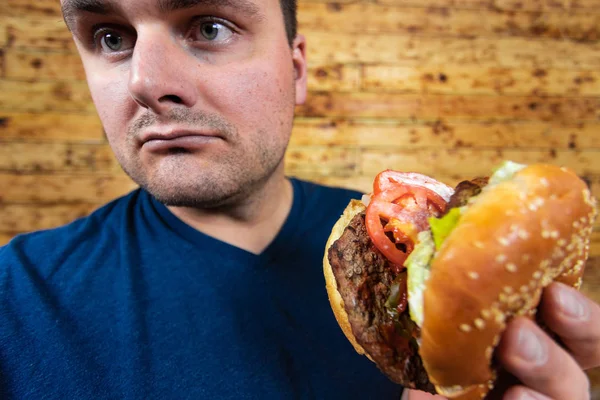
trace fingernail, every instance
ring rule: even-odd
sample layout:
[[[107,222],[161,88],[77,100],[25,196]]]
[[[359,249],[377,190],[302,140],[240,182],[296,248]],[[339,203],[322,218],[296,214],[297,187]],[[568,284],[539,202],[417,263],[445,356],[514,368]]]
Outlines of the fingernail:
[[[583,317],[585,313],[585,307],[579,299],[569,290],[565,288],[561,288],[558,294],[558,300],[562,313],[571,318],[576,318],[578,319]]]
[[[522,392],[518,398],[518,400],[543,400],[543,398],[532,392],[528,390],[523,392]]]
[[[543,344],[539,338],[530,330],[526,328],[523,328],[519,331],[517,344],[518,344],[519,353],[522,359],[528,362],[540,364],[544,361],[546,356],[545,351]]]

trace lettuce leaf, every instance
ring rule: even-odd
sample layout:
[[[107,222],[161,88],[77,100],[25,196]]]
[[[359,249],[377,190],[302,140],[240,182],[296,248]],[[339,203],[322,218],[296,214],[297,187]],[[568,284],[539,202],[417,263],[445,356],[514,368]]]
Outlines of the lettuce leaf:
[[[443,242],[456,226],[461,216],[461,212],[460,208],[452,208],[446,215],[441,218],[437,218],[433,217],[429,218],[430,227],[435,245],[436,250],[440,248]]]

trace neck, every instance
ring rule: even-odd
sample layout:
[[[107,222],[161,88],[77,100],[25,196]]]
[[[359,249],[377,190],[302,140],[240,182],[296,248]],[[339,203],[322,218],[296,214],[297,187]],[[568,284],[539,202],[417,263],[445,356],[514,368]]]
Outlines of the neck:
[[[243,201],[230,206],[216,209],[201,209],[182,207],[167,207],[170,211],[183,221],[194,228],[214,238],[255,254],[259,254],[272,242],[284,223],[291,209],[293,198],[293,191],[291,183],[284,175],[283,170],[279,170],[271,177],[264,186]]]

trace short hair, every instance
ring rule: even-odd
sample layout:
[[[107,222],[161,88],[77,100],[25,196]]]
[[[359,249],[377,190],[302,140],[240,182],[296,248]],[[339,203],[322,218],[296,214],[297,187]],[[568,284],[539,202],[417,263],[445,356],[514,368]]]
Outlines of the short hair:
[[[286,32],[289,45],[292,46],[292,45],[297,33],[297,0],[280,0],[280,4],[283,15]]]

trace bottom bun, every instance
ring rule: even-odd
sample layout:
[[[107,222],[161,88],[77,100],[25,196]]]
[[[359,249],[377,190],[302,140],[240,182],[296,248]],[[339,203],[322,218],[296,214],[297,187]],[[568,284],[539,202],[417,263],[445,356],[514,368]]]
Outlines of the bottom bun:
[[[323,261],[323,269],[329,301],[337,321],[343,332],[358,353],[366,356],[373,361],[361,345],[358,344],[352,330],[347,313],[344,306],[344,302],[338,290],[337,283],[330,263],[328,257],[328,251],[332,244],[340,238],[352,219],[358,214],[364,211],[366,208],[362,202],[357,200],[352,200],[348,205],[340,218],[334,226],[326,245],[326,249]]]

